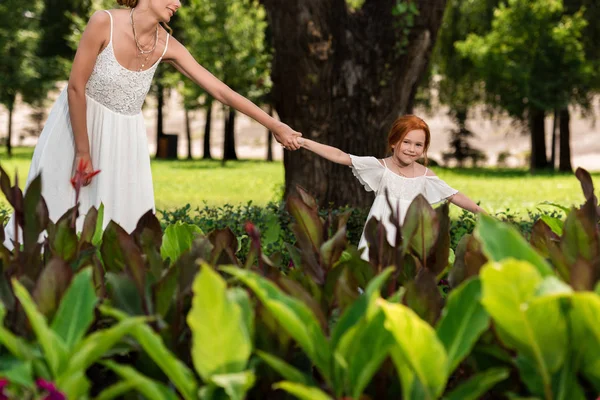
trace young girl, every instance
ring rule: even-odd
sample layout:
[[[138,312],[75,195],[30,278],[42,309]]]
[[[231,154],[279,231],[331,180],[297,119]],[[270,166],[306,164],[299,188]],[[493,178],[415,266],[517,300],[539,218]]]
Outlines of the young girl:
[[[301,146],[331,161],[351,167],[354,174],[367,191],[374,191],[376,196],[367,218],[375,217],[385,225],[389,244],[395,243],[396,229],[389,219],[392,212],[385,197],[387,189],[394,211],[400,210],[400,223],[404,220],[409,205],[418,194],[422,194],[430,204],[446,200],[462,208],[475,213],[483,212],[481,208],[465,195],[450,187],[430,170],[417,162],[422,156],[427,164],[427,152],[430,142],[430,133],[428,125],[420,118],[413,115],[405,115],[395,121],[388,135],[388,146],[393,155],[383,159],[350,155],[334,147],[322,144],[306,139],[299,139]],[[358,247],[363,250],[362,257],[368,261],[367,243],[363,232]]]
[[[201,66],[181,43],[171,36],[164,27],[181,6],[180,0],[117,0],[118,4],[129,8],[97,12],[90,19],[79,44],[73,64],[67,88],[61,93],[52,109],[35,149],[26,186],[41,172],[42,178],[42,193],[47,203],[50,219],[55,221],[74,205],[74,191],[70,183],[74,166],[85,165],[87,174],[96,169],[101,171],[97,177],[88,182],[80,194],[80,217],[77,225],[81,228],[84,216],[90,207],[104,205],[104,226],[112,219],[129,232],[134,230],[140,217],[149,210],[154,210],[154,196],[144,120],[141,110],[158,64],[162,62],[170,63],[185,76],[206,89],[215,99],[251,117],[272,131],[276,139],[287,149],[298,150],[300,133],[271,117],[254,104],[231,89]],[[12,250],[14,221],[7,223],[5,246]]]

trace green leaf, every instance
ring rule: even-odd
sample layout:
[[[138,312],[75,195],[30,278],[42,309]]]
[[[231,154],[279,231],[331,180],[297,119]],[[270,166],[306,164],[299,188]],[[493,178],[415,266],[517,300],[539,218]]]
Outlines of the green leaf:
[[[147,377],[140,373],[132,367],[121,365],[111,361],[106,361],[102,363],[113,371],[125,381],[130,386],[144,396],[145,399],[156,400],[177,400],[179,397],[166,386]],[[106,395],[102,398],[111,398]]]
[[[561,219],[548,216],[549,215],[543,215],[540,217],[542,221],[546,223],[555,234],[559,236],[562,236],[564,223]]]
[[[92,239],[92,243],[94,247],[98,247],[101,245],[103,233],[104,208],[104,204],[102,202],[97,212],[97,219],[95,227],[95,231]]]
[[[437,327],[437,336],[443,344],[448,354],[448,375],[452,372],[470,352],[482,333],[488,329],[491,319],[481,303],[482,289],[480,280],[477,277],[462,284],[451,292],[446,306],[442,313],[442,317]]]
[[[32,348],[30,348],[28,343],[22,338],[14,334],[4,327],[4,319],[6,315],[6,310],[4,304],[0,301],[0,343],[2,343],[10,353],[21,360],[32,360],[35,356]]]
[[[296,230],[296,234],[299,235],[298,240],[302,239],[306,244],[311,246],[314,251],[318,251],[323,243],[323,226],[317,211],[315,208],[311,207],[299,198],[294,196],[288,196],[286,205],[289,212],[295,221]],[[310,250],[307,248],[303,248],[304,251]]]
[[[177,223],[168,226],[165,231],[161,248],[161,255],[163,260],[170,259],[171,265],[175,263],[179,258],[179,257],[190,249],[195,238],[199,235],[204,234],[198,226],[185,223],[178,221]]]
[[[420,318],[410,309],[400,304],[392,304],[380,299],[381,306],[386,316],[385,328],[393,334],[396,343],[391,348],[391,354],[402,384],[403,399],[410,400],[415,399],[433,400],[438,398],[445,388],[448,376],[448,357],[445,349],[432,327]]]
[[[53,331],[55,332],[62,338],[68,349],[72,349],[80,341],[87,331],[94,320],[94,311],[96,303],[98,299],[92,281],[92,276],[93,272],[91,267],[87,267],[79,272],[74,278],[62,299],[57,313],[51,325]]]
[[[500,261],[509,258],[530,262],[539,272],[543,276],[552,275],[553,271],[551,267],[543,257],[535,251],[519,233],[512,227],[482,213],[480,217],[479,223],[475,230],[475,235],[482,245],[484,254],[492,261]]]
[[[11,358],[3,357],[0,360],[0,377],[7,378],[9,382],[24,386],[33,389],[34,387],[34,379],[32,363],[31,361],[23,361],[16,359],[12,356],[8,356]]]
[[[296,383],[292,382],[283,381],[273,385],[273,389],[280,389],[285,391],[295,396],[301,400],[334,400],[327,394],[316,387],[311,387]]]
[[[496,384],[508,378],[509,374],[509,370],[504,368],[494,368],[474,375],[467,381],[456,388],[450,393],[444,396],[444,400],[478,400],[490,390]]]
[[[199,374],[205,381],[209,381],[213,375],[235,373],[245,371],[252,349],[252,344],[246,323],[242,316],[241,308],[235,301],[231,301],[227,295],[225,281],[209,265],[203,264],[193,284],[193,292],[192,307],[187,317],[187,322],[190,327],[192,335],[192,359],[195,367]]]
[[[287,363],[283,360],[277,357],[262,351],[256,349],[256,354],[266,363],[274,370],[278,372],[284,378],[289,381],[299,383],[305,385],[310,385],[313,383],[311,378],[299,370]]]
[[[38,311],[32,299],[26,289],[14,278],[12,282],[15,294],[19,300],[27,316],[33,330],[43,351],[53,376],[57,377],[67,360],[67,349],[65,344],[57,334],[49,328],[45,319],[42,314]]]
[[[57,257],[53,257],[43,269],[32,292],[32,296],[35,301],[39,311],[47,318],[51,318],[56,312],[59,307],[59,303],[69,284],[73,275],[73,271],[65,261]]]
[[[302,302],[281,292],[273,283],[252,272],[232,267],[225,267],[221,269],[239,279],[252,290],[264,305],[290,336],[295,339],[311,360],[326,378],[330,379],[330,352],[328,344],[317,319],[308,306]]]
[[[71,371],[68,375],[59,377],[56,383],[59,390],[64,394],[67,399],[81,399],[87,396],[92,385],[86,375],[85,370],[80,370],[78,371]]]
[[[538,269],[525,261],[507,260],[501,263],[489,263],[482,269],[481,278],[483,285],[483,296],[482,303],[493,319],[501,339],[509,347],[515,349],[522,355],[533,362],[536,373],[541,379],[545,388],[549,390],[552,375],[559,370],[565,360],[568,344],[567,324],[560,303],[560,295],[553,294],[536,297],[537,290],[542,285],[543,279]]]
[[[427,264],[427,258],[433,246],[437,240],[439,233],[439,219],[435,211],[427,201],[423,195],[418,195],[411,203],[407,211],[402,227],[402,232],[403,238],[407,241],[422,263]]]
[[[254,384],[256,377],[252,371],[244,371],[244,372],[225,374],[216,374],[211,377],[211,381],[219,387],[223,388],[231,400],[244,400],[246,393]]]
[[[93,400],[111,400],[116,398],[121,399],[126,394],[131,391],[135,389],[137,382],[132,380],[126,381],[121,381],[105,389],[96,396]]]
[[[163,372],[186,400],[197,399],[196,395],[198,388],[198,384],[192,371],[175,356],[165,345],[161,337],[155,332],[154,332],[146,323],[139,323],[132,328],[129,333],[133,337],[149,356]],[[127,321],[130,317],[123,312],[113,308],[102,306],[101,310],[103,314],[111,316],[121,321]]]
[[[571,316],[573,331],[573,345],[576,345],[574,353],[578,354],[581,361],[581,370],[583,374],[594,386],[597,392],[600,392],[600,324],[598,324],[598,320],[600,313],[600,295],[589,292],[578,292],[573,295]]]

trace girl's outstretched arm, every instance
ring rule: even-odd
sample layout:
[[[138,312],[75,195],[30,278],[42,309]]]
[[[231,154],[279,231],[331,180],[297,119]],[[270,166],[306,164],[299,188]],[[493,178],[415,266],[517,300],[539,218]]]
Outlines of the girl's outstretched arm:
[[[460,192],[458,192],[448,200],[452,203],[468,211],[475,213],[487,213],[483,209],[467,196]]]
[[[300,148],[298,141],[301,133],[294,130],[284,123],[277,120],[270,116],[252,102],[230,88],[218,79],[198,63],[185,47],[179,42],[175,38],[171,37],[168,49],[165,55],[164,60],[170,63],[183,74],[205,89],[210,95],[220,102],[234,108],[239,111],[252,118],[273,132],[276,140],[289,150],[296,150]]]
[[[319,143],[308,139],[300,138],[299,142],[302,147],[313,152],[318,155],[326,159],[336,163],[348,166],[352,166],[352,162],[350,156],[346,153],[337,148]]]

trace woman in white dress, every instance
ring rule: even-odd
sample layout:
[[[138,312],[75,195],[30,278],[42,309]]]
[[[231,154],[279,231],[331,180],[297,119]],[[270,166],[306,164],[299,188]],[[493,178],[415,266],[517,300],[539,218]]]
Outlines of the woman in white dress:
[[[201,86],[217,100],[251,117],[272,131],[275,137],[286,149],[295,150],[299,148],[298,138],[302,135],[285,124],[274,119],[254,104],[228,87],[200,65],[180,42],[171,36],[164,27],[181,6],[180,0],[116,0],[120,4],[130,8],[96,12],[90,19],[79,44],[73,64],[67,88],[62,92],[54,105],[34,151],[26,186],[41,172],[42,178],[42,195],[46,200],[51,220],[55,221],[74,205],[75,194],[70,182],[75,166],[81,163],[86,166],[86,172],[101,170],[100,174],[86,183],[80,194],[80,217],[77,222],[80,230],[87,209],[104,204],[104,227],[112,219],[129,232],[134,229],[140,217],[149,210],[154,210],[154,197],[145,126],[141,109],[159,62],[168,62],[186,76]],[[13,216],[6,226],[5,247],[13,249],[14,229]]]
[[[388,242],[393,245],[396,238],[396,228],[390,221],[391,210],[385,196],[387,192],[394,210],[399,210],[401,224],[404,219],[408,208],[414,198],[421,193],[431,205],[446,200],[462,208],[475,213],[483,212],[483,209],[465,195],[450,187],[425,166],[417,162],[422,156],[427,163],[427,152],[430,142],[430,133],[428,125],[420,118],[413,115],[405,115],[395,121],[388,135],[388,146],[393,155],[383,159],[350,155],[334,147],[318,143],[311,140],[300,138],[301,146],[328,160],[351,167],[354,174],[367,191],[374,191],[376,196],[367,218],[375,217],[385,225]],[[358,248],[363,249],[362,258],[368,260],[367,242],[363,231]]]

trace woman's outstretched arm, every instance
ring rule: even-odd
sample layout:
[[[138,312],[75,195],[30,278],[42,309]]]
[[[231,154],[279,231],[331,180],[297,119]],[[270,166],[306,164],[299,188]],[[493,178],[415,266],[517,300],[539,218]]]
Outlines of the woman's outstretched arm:
[[[220,102],[235,109],[252,118],[273,132],[275,139],[286,148],[292,150],[296,150],[300,148],[298,141],[301,133],[294,130],[284,123],[273,118],[253,103],[230,88],[218,79],[198,63],[184,46],[174,38],[171,38],[168,49],[164,59],[186,76],[206,90],[212,96]]]
[[[332,146],[322,144],[308,139],[300,138],[299,140],[303,148],[307,149],[324,158],[330,161],[340,164],[349,166],[353,165],[350,157],[348,154],[337,148]]]

